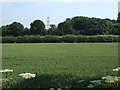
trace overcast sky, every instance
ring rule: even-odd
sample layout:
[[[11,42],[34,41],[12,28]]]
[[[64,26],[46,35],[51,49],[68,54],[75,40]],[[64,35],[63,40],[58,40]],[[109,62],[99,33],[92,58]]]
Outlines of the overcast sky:
[[[118,2],[116,2],[116,0],[109,2],[76,2],[43,2],[3,2],[1,3],[2,9],[2,23],[1,25],[9,24],[15,21],[20,22],[26,27],[30,27],[29,24],[33,21],[37,19],[39,19],[43,21],[46,25],[47,18],[49,15],[50,19],[50,24],[56,24],[56,25],[60,22],[64,21],[67,18],[71,18],[75,16],[86,16],[91,17],[106,18],[115,19],[117,18],[118,10]]]

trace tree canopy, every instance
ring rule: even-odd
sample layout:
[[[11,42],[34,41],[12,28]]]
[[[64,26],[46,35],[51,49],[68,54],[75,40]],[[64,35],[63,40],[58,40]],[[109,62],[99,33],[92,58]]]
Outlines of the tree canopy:
[[[30,29],[31,35],[37,35],[37,34],[41,35],[45,35],[46,33],[45,29],[45,25],[44,25],[43,21],[39,20],[37,20],[33,21],[30,25],[31,26]]]
[[[112,20],[108,18],[104,19],[97,18],[93,17],[91,18],[82,16],[78,16],[71,18],[66,18],[66,20],[62,22],[61,22],[56,26],[55,24],[51,24],[49,29],[45,29],[45,23],[44,25],[43,21],[39,20],[35,20],[30,24],[30,28],[25,27],[19,22],[14,22],[11,24],[5,25],[0,27],[0,30],[2,30],[2,35],[5,36],[14,36],[31,35],[43,35],[41,36],[48,34],[52,35],[56,35],[61,36],[70,34],[75,35],[111,35],[109,34],[116,35],[120,35],[120,14],[119,12],[117,20]]]
[[[24,27],[21,23],[17,22],[13,22],[12,24],[4,26],[1,27],[2,31],[2,35],[4,36],[8,35],[6,36],[17,36],[22,35],[24,28]]]

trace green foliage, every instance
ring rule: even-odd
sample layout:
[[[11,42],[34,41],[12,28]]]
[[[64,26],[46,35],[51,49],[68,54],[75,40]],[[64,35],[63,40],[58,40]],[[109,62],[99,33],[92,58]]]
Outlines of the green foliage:
[[[113,25],[118,23],[114,20],[106,19],[95,18],[91,18],[80,16],[75,16],[77,17],[72,17],[74,18],[70,19],[58,24],[58,29],[61,30],[61,35],[71,34],[80,35],[103,35],[112,34],[119,35],[119,32],[114,32],[117,28]],[[67,33],[67,31],[70,32],[72,33]]]
[[[76,42],[76,36],[74,35],[65,35],[67,36],[63,36],[62,41],[70,43],[75,42]]]
[[[76,37],[76,42],[87,42],[88,41],[88,37],[87,36],[79,35]]]
[[[4,36],[6,37],[2,37],[2,43],[15,43],[16,41],[16,37],[8,36]]]
[[[58,29],[60,33],[61,31],[60,35],[61,35],[74,34],[74,30],[72,26],[71,20],[69,19],[65,19],[67,20],[58,24]]]
[[[48,28],[47,34],[53,35],[57,35],[58,34],[56,25],[52,24],[51,23],[49,30]]]
[[[10,35],[15,36],[22,35],[22,34],[24,27],[21,23],[16,22],[12,22],[14,23],[10,24],[8,30],[10,31]]]
[[[26,26],[23,31],[22,35],[30,35],[30,28],[29,30]]]
[[[21,36],[17,37],[16,42],[17,43],[39,43],[43,42],[42,36],[41,38],[39,35],[33,36],[32,35],[28,36],[27,35],[25,36]]]
[[[61,42],[61,39],[59,37],[52,35],[48,35],[46,36],[45,36],[43,40],[44,40],[44,42],[50,43],[54,43]]]
[[[43,42],[43,38],[38,35],[34,36],[30,35],[31,36],[26,35],[24,36],[12,37],[13,36],[10,37],[6,36],[2,37],[2,43],[39,43]]]
[[[98,35],[92,36],[78,35],[70,35],[62,36],[48,35],[44,36],[34,35],[25,35],[25,36],[11,37],[13,36],[8,37],[10,36],[3,36],[2,38],[2,42],[5,43],[43,43],[45,42],[50,43],[65,42],[71,43],[76,42],[80,43],[83,42],[120,42],[120,36],[118,35],[119,36],[115,35]]]
[[[43,21],[39,20],[34,20],[30,25],[30,29],[28,28],[24,28],[24,27],[21,23],[17,22],[13,22],[12,24],[3,26],[0,27],[0,32],[2,29],[2,35],[5,36],[15,36],[32,35],[39,35],[43,36],[47,34],[60,36],[69,35],[69,34],[74,35],[112,35],[110,34],[115,35],[120,35],[120,29],[119,31],[120,26],[119,22],[118,22],[119,21],[119,17],[118,17],[118,21],[117,20],[112,20],[107,18],[105,19],[96,18],[92,18],[81,16],[77,16],[72,18],[67,18],[64,22],[60,22],[58,25],[58,26],[53,25],[55,24],[51,24],[49,29],[46,30],[45,27],[45,23],[44,25]]]
[[[13,78],[10,82],[6,82],[3,86],[9,88],[13,86],[13,88],[63,88],[85,88],[88,84],[91,79],[89,79],[89,75],[95,74],[99,77],[101,76],[105,76],[107,75],[106,70],[111,70],[116,67],[118,67],[118,43],[60,43],[62,44],[54,43],[43,43],[39,44],[33,43],[35,44],[28,43],[24,43],[22,44],[2,44],[2,69],[10,69],[14,70],[12,73],[8,74],[8,77]],[[27,79],[27,80],[19,76],[19,74],[23,73],[27,73],[26,72],[37,74],[35,78]],[[118,75],[118,73],[109,72],[110,75]],[[83,79],[88,81],[80,83],[79,81]]]
[[[34,20],[36,21],[32,21],[34,22],[30,24],[31,28],[30,26],[30,31],[32,35],[46,35],[45,25],[44,25],[43,21],[39,20]]]
[[[2,28],[3,37],[4,35],[11,36],[17,36],[22,35],[24,28],[24,27],[21,23],[17,22],[13,22],[12,24],[0,27]]]
[[[88,42],[119,42],[120,38],[119,40],[119,36],[115,35],[97,35],[95,36],[89,36],[88,38]]]

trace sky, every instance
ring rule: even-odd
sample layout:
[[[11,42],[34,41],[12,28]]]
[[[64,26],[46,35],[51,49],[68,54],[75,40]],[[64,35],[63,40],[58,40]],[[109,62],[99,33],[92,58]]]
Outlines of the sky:
[[[56,25],[61,22],[65,21],[66,18],[71,18],[75,16],[85,16],[89,17],[104,18],[116,19],[117,18],[118,10],[118,2],[114,0],[115,1],[107,2],[109,1],[105,2],[94,2],[96,1],[91,2],[85,1],[87,2],[47,2],[49,1],[43,2],[34,2],[36,1],[32,2],[1,2],[0,5],[1,10],[0,11],[3,14],[0,14],[0,15],[2,18],[2,23],[0,23],[0,26],[8,24],[10,24],[15,21],[20,22],[26,27],[30,28],[30,23],[37,19],[39,19],[43,21],[46,26],[47,19],[48,15],[50,17],[49,22],[50,20],[50,24],[56,24]]]

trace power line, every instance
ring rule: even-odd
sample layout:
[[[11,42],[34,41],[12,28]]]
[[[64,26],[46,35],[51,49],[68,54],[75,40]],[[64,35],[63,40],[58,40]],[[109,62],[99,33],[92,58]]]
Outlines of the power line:
[[[49,25],[50,21],[49,22],[50,17],[48,15],[47,20],[47,29],[49,29]]]

